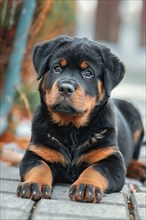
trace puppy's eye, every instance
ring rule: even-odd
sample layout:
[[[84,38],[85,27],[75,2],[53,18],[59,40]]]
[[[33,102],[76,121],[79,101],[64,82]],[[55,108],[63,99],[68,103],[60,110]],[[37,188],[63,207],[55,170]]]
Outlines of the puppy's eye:
[[[62,67],[61,69],[60,65],[56,64],[57,65],[54,65],[53,69],[55,73],[60,73],[62,71]]]
[[[92,70],[88,69],[84,71],[83,76],[86,78],[90,78],[94,75],[93,74]]]

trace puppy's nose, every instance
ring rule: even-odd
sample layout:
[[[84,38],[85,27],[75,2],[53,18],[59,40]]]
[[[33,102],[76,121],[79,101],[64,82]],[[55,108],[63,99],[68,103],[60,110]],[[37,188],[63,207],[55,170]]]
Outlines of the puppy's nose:
[[[65,83],[60,83],[58,86],[58,90],[60,94],[60,95],[65,96],[69,96],[73,94],[75,90],[75,87],[72,85],[68,83],[64,82]]]

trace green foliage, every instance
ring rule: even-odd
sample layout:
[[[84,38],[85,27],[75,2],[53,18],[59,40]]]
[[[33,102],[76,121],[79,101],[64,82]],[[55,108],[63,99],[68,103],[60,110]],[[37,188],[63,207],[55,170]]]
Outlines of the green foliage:
[[[1,18],[0,27],[5,29],[6,30],[11,28],[16,25],[20,15],[22,7],[22,1],[17,2],[12,0],[5,0],[1,2],[0,3],[0,12]]]
[[[30,52],[32,46],[37,42],[44,40],[46,40],[59,34],[64,34],[64,29],[67,30],[67,28],[74,24],[75,12],[75,0],[52,0],[52,4],[51,4],[49,9],[41,26],[41,16],[40,16],[49,0],[38,0],[36,10],[34,16],[32,25],[32,29],[29,34],[30,40],[32,35],[34,37],[31,43]],[[4,69],[5,74],[6,65],[13,47],[13,43],[17,26],[17,25],[22,8],[23,4],[23,0],[15,1],[17,0],[5,0],[0,3],[0,10],[1,16],[0,31],[2,36],[1,40],[3,41],[3,48],[5,59],[3,63],[1,64]],[[33,112],[39,102],[39,95],[37,89],[33,86],[27,85],[22,82],[16,89],[14,104],[18,104],[25,108],[26,108],[24,98],[28,101],[32,112]],[[39,33],[35,34],[35,31],[38,27]],[[24,59],[24,63],[28,61]]]
[[[73,0],[67,1],[69,0],[54,0],[53,2],[53,6],[51,16],[52,16],[57,19],[55,20],[61,19],[63,20],[65,25],[67,25],[73,22],[74,22],[74,2]]]
[[[29,104],[32,114],[33,113],[35,109],[38,105],[40,101],[39,93],[37,89],[35,88],[31,89],[25,85],[21,84],[19,84],[16,89],[15,97],[14,102],[14,104],[17,104],[21,106],[25,109],[26,108],[25,101],[26,99]]]
[[[68,27],[69,25],[74,24],[75,20],[75,1],[73,0],[53,0],[52,3],[52,5],[46,16],[45,21],[41,30],[35,40],[36,42],[43,38],[44,35],[46,38],[54,33],[58,34],[59,31],[59,34],[63,34],[63,29]],[[39,2],[40,6],[39,7],[43,8],[45,4],[45,2],[41,1]]]

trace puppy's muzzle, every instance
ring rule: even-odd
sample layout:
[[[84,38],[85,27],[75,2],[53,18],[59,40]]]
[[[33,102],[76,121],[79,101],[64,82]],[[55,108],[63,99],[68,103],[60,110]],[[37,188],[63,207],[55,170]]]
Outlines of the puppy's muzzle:
[[[68,81],[62,80],[58,82],[58,90],[60,95],[64,97],[68,97],[72,95],[75,91],[77,88],[77,84],[74,82],[72,81]]]
[[[57,83],[58,95],[56,99],[56,101],[53,106],[53,111],[63,114],[67,115],[74,115],[81,114],[86,111],[80,107],[83,107],[81,106],[80,105],[80,101],[81,96],[77,90],[80,90],[80,86],[74,79],[70,78],[63,78],[57,81]]]

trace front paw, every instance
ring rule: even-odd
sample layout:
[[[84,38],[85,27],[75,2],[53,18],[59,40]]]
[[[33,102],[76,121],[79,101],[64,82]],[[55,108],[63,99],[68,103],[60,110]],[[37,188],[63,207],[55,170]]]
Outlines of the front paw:
[[[17,196],[20,197],[25,198],[29,198],[35,201],[37,201],[41,199],[42,198],[49,199],[51,198],[51,194],[52,190],[50,186],[45,184],[32,182],[23,182],[19,184],[17,190]]]
[[[81,183],[76,185],[72,184],[70,187],[69,192],[69,198],[72,200],[82,202],[99,203],[103,197],[103,193],[104,194],[102,189],[98,187],[93,186],[95,185]]]

